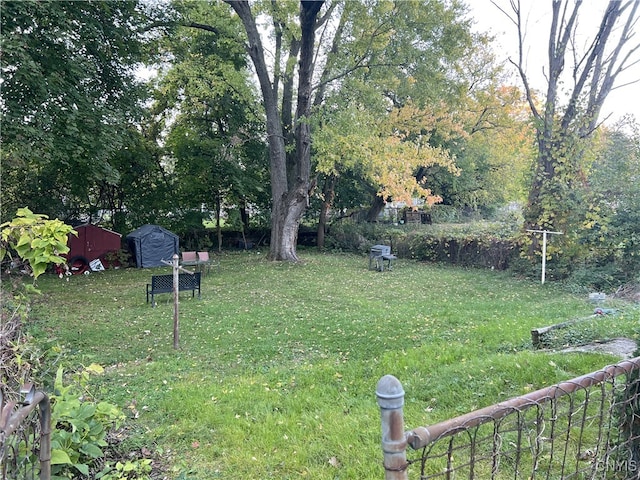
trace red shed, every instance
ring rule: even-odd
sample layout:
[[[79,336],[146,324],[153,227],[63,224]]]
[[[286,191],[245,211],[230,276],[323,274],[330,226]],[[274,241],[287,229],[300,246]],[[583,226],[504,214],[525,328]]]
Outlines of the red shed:
[[[89,263],[96,259],[100,259],[104,263],[104,255],[109,252],[121,250],[121,234],[90,224],[85,224],[74,228],[78,235],[69,235],[67,244],[70,250],[67,256],[72,273],[81,273],[89,269]]]

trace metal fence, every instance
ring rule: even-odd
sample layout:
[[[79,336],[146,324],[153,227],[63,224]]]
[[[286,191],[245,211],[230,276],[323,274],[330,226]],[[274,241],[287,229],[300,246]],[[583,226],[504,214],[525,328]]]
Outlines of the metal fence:
[[[421,479],[640,479],[640,356],[571,380],[518,397],[431,426],[405,431],[403,416],[404,392],[400,382],[390,374],[379,380],[376,393],[381,411],[385,479],[390,480],[409,480],[409,470]]]
[[[25,399],[21,402],[8,401],[0,388],[0,480],[19,479],[32,479],[49,480],[51,476],[51,456],[50,433],[51,414],[49,399],[45,393],[37,390],[29,383],[20,390]]]

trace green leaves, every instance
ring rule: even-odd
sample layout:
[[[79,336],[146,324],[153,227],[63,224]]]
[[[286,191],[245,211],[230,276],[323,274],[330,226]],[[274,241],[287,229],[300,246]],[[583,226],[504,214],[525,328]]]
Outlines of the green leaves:
[[[123,143],[124,124],[140,117],[139,105],[143,92],[134,75],[135,68],[142,57],[140,30],[145,21],[137,0],[118,2],[91,2],[77,1],[55,2],[20,1],[3,2],[0,27],[2,45],[3,133],[2,162],[4,166],[2,206],[10,212],[20,205],[30,205],[32,209],[53,215],[69,203],[86,204],[95,180],[105,177],[110,181],[118,176],[105,172],[103,167]]]
[[[160,80],[155,108],[171,120],[165,145],[175,159],[176,187],[174,194],[179,200],[181,210],[187,205],[200,207],[205,204],[209,211],[219,211],[222,204],[233,205],[266,203],[262,190],[268,181],[266,168],[264,142],[260,140],[264,127],[261,116],[256,112],[257,97],[251,83],[249,71],[246,67],[246,55],[239,38],[241,27],[225,5],[214,2],[190,2],[176,5],[186,24],[188,19],[202,25],[209,25],[209,30],[181,27],[167,48],[176,61]],[[184,223],[191,223],[186,213]]]
[[[57,219],[49,221],[46,215],[32,213],[28,208],[22,208],[17,211],[15,220],[1,224],[0,241],[2,248],[0,252],[1,261],[10,250],[14,250],[19,258],[27,262],[31,269],[31,275],[36,279],[43,273],[50,264],[62,264],[67,261],[60,255],[68,253],[67,239],[69,234],[77,234],[72,227]]]
[[[102,458],[104,454],[102,448],[108,445],[106,438],[109,428],[117,426],[124,416],[120,409],[114,405],[106,402],[97,403],[83,400],[82,384],[86,382],[88,373],[100,371],[94,366],[90,366],[79,374],[79,384],[71,383],[65,386],[62,366],[58,368],[55,381],[55,393],[51,396],[52,402],[52,424],[53,428],[51,440],[52,452],[52,474],[70,478],[75,477],[75,470],[83,475],[89,475],[90,465],[97,459]]]

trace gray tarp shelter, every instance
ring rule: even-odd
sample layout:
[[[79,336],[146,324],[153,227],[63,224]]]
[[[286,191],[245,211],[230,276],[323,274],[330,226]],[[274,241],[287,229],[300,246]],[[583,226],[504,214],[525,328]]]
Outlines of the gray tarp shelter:
[[[126,242],[131,253],[136,262],[138,268],[145,268],[163,266],[167,265],[161,261],[163,260],[171,262],[173,255],[179,253],[179,239],[177,235],[160,226],[147,224],[142,226],[130,233],[126,237]]]

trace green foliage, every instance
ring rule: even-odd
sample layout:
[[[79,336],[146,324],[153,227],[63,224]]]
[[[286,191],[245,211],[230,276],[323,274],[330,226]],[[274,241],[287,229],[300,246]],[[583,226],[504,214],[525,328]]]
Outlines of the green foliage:
[[[29,320],[30,308],[29,297],[16,293],[22,289],[14,284],[7,288],[6,280],[0,293],[0,384],[5,395],[9,398],[17,400],[19,390],[24,384],[32,382],[37,385],[44,385],[47,378],[52,374],[51,370],[59,359],[59,348],[46,348],[34,341],[31,335],[26,331],[25,326]],[[19,283],[19,280],[15,280],[11,283]]]
[[[390,241],[390,236],[387,232],[389,227],[372,223],[358,223],[348,220],[342,220],[331,225],[327,234],[325,246],[332,251],[347,252],[368,253],[372,244],[386,244]]]
[[[346,251],[362,253],[368,253],[371,246],[375,244],[386,244],[391,246],[393,251],[403,257],[417,260],[467,266],[479,266],[500,269],[507,269],[512,261],[518,257],[520,250],[518,237],[521,224],[517,216],[505,216],[503,222],[491,222],[483,221],[458,224],[408,225],[390,227],[386,225],[343,221],[332,225],[327,236],[326,246],[336,251]]]
[[[110,224],[112,230],[125,234],[145,223],[160,224],[169,228],[173,227],[166,224],[168,218],[172,217],[171,213],[180,212],[181,206],[175,195],[175,185],[168,165],[160,161],[163,153],[152,134],[145,130],[141,132],[139,126],[131,126],[124,130],[122,147],[110,156],[109,165],[113,177],[95,179],[96,187],[92,192],[91,198],[92,210],[102,209],[110,213],[104,217],[106,226]]]
[[[147,18],[137,0],[127,0],[113,3],[73,1],[57,2],[23,1],[4,1],[0,10],[0,33],[2,44],[2,147],[3,182],[1,208],[2,219],[21,205],[61,218],[79,213],[91,213],[91,200],[96,193],[96,182],[113,183],[118,181],[118,173],[109,162],[111,155],[123,146],[127,123],[140,117],[138,108],[145,93],[135,77],[135,68],[144,56],[141,43],[152,36],[142,30]]]
[[[174,59],[173,65],[160,79],[153,108],[168,122],[166,146],[174,159],[175,187],[173,194],[181,207],[173,215],[173,230],[187,234],[202,227],[203,220],[220,215],[224,205],[236,209],[249,203],[255,207],[267,208],[268,174],[265,145],[260,139],[264,128],[262,119],[255,110],[257,94],[252,87],[246,63],[245,52],[238,37],[241,28],[236,17],[230,17],[228,6],[220,3],[195,2],[174,4],[182,17],[198,18],[198,22],[215,25],[217,33],[215,41],[210,31],[181,26],[174,41],[166,43],[166,48]]]
[[[347,2],[341,14],[340,25],[322,77],[340,79],[335,88],[318,89],[325,94],[322,103],[316,99],[313,120],[313,141],[315,170],[330,177],[335,185],[320,195],[323,201],[330,201],[330,208],[356,208],[371,201],[376,195],[411,202],[412,197],[422,197],[432,204],[442,199],[433,192],[439,183],[434,180],[433,170],[441,170],[449,182],[460,173],[454,164],[460,153],[454,146],[464,144],[466,121],[461,107],[472,85],[479,86],[478,75],[484,79],[493,73],[494,64],[484,56],[482,67],[477,63],[473,69],[465,67],[484,47],[484,38],[473,36],[464,17],[463,4],[442,2],[374,2],[376,3]],[[353,58],[358,58],[364,68],[353,68]]]
[[[623,301],[614,302],[608,301],[607,308],[611,309],[612,313],[604,315],[592,315],[567,321],[541,335],[538,348],[557,349],[583,346],[593,342],[602,343],[620,337],[617,325],[624,323],[637,317],[640,312],[638,308]],[[640,334],[640,330],[636,326],[635,335]]]
[[[22,208],[17,211],[16,216],[12,221],[1,224],[0,241],[0,261],[4,259],[7,254],[11,255],[11,251],[14,251],[18,258],[26,262],[31,270],[31,275],[36,279],[45,272],[47,267],[51,264],[64,264],[67,260],[61,256],[69,251],[67,244],[69,234],[77,234],[72,227],[57,219],[49,221],[46,215],[32,213],[28,208]]]
[[[56,376],[54,386],[54,392],[51,396],[52,404],[52,410],[51,461],[53,478],[78,478],[78,475],[88,476],[93,465],[104,456],[103,450],[108,444],[106,439],[109,429],[116,427],[125,419],[124,414],[116,405],[106,402],[93,402],[85,398],[86,392],[83,386],[87,383],[90,373],[102,372],[102,368],[96,365],[91,365],[81,372],[74,383],[63,385],[63,367],[59,367]],[[138,478],[122,476],[112,478]]]
[[[629,53],[635,50],[635,40],[612,33],[627,22],[633,23],[636,10],[627,10],[615,2],[602,12],[602,21],[594,23],[592,27],[581,32],[586,41],[575,51],[565,39],[575,35],[580,21],[562,21],[566,12],[558,2],[549,19],[549,71],[546,77],[548,97],[539,103],[528,82],[523,63],[524,53],[528,47],[524,41],[525,31],[519,16],[517,20],[520,60],[519,67],[527,97],[535,123],[538,150],[537,159],[527,204],[526,223],[529,228],[556,230],[568,233],[576,230],[585,218],[584,202],[580,195],[585,185],[585,173],[593,158],[594,151],[593,142],[599,121],[599,112],[608,95],[618,84],[617,75],[635,61]],[[575,79],[590,77],[589,82],[578,81],[569,86],[562,83],[565,70],[571,69]],[[571,18],[576,19],[583,15],[580,4],[575,4],[572,8]],[[571,236],[566,236],[557,243],[573,246]],[[564,87],[568,87],[564,95],[557,95]]]
[[[637,281],[637,273],[640,268],[640,200],[640,133],[636,121],[625,121],[610,130],[603,130],[598,137],[599,147],[595,152],[595,158],[589,168],[589,187],[580,189],[581,207],[577,208],[581,221],[574,224],[572,231],[568,232],[567,240],[556,264],[563,265],[563,273],[570,283],[604,291],[612,291],[625,283]]]
[[[123,463],[119,461],[114,465],[110,462],[102,471],[95,475],[95,479],[108,480],[142,480],[150,478],[149,475],[152,470],[150,459],[142,459],[140,460],[127,460]]]
[[[118,249],[120,250],[107,252],[104,256],[104,260],[107,266],[112,268],[127,267],[133,264],[132,256],[130,251],[126,249]]]
[[[437,262],[442,262],[466,266],[480,266],[499,269],[504,269],[508,268],[513,258],[518,256],[520,251],[518,243],[513,237],[501,237],[499,232],[494,228],[488,227],[483,231],[477,228],[477,223],[473,227],[454,229],[417,231],[408,236],[406,240],[407,248],[411,257],[419,260]]]

